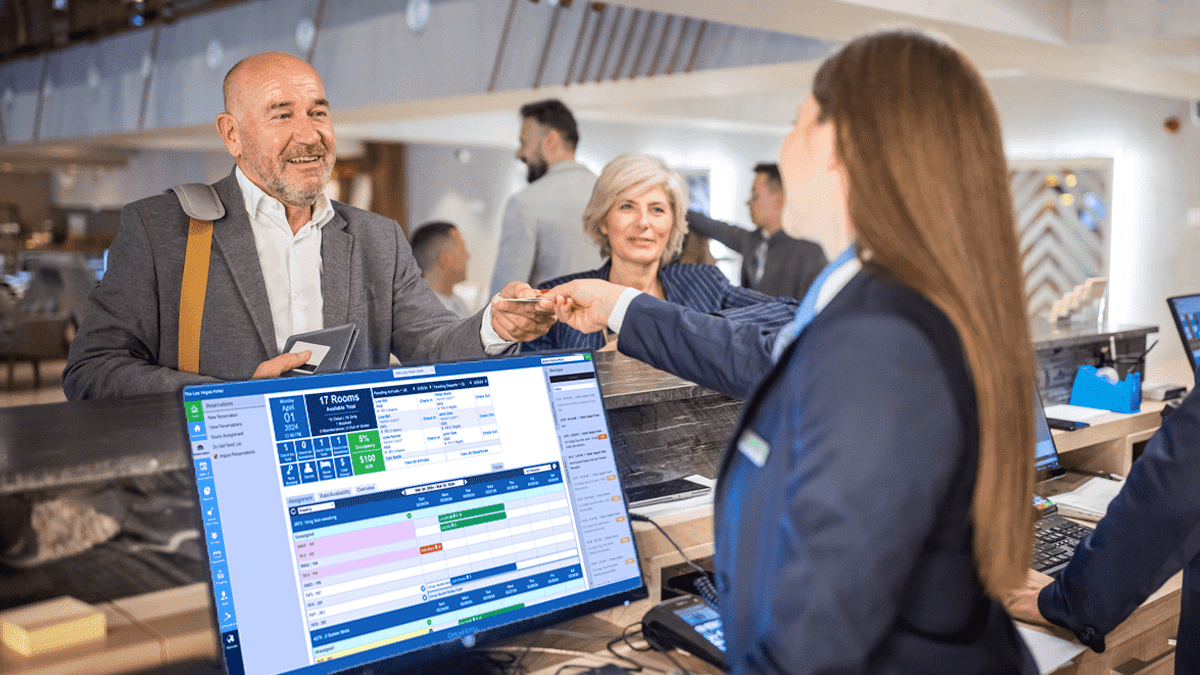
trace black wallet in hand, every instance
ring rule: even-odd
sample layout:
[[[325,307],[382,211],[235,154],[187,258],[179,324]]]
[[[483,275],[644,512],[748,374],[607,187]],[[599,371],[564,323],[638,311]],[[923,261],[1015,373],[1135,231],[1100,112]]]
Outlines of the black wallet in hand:
[[[307,362],[290,371],[283,373],[284,376],[294,376],[342,372],[348,364],[350,354],[355,344],[359,332],[355,324],[350,323],[339,326],[295,335],[288,338],[283,351],[287,353],[309,350],[312,354]]]

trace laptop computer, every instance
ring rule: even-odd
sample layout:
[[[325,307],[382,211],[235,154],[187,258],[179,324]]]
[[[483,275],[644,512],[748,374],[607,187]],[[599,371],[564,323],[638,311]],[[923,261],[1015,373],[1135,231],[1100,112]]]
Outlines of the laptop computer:
[[[371,664],[400,668],[646,596],[594,365],[589,353],[579,352],[385,370],[186,387],[182,393],[225,668],[237,675],[312,675],[368,669]]]
[[[1048,480],[1062,476],[1066,472],[1060,460],[1047,419],[1039,392],[1035,390],[1035,430],[1036,434],[1035,457],[1035,471],[1039,482]]]
[[[1033,498],[1033,504],[1038,517],[1034,525],[1034,547],[1031,568],[1054,577],[1066,566],[1080,540],[1094,529],[1059,516],[1057,506],[1050,500],[1035,494]],[[1036,434],[1035,457],[1035,468],[1039,482],[1053,479],[1065,474],[1065,469],[1061,463],[1051,431],[1045,415],[1039,391],[1035,397],[1035,426]]]
[[[1195,295],[1179,296],[1168,298],[1167,302],[1187,355],[1190,367],[1194,372],[1200,365],[1200,293]]]

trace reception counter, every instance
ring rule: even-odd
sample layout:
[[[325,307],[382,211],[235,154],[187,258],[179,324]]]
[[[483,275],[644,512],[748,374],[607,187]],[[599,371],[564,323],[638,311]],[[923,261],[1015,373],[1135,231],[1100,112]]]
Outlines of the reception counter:
[[[0,552],[28,532],[31,505],[64,493],[84,494],[84,501],[120,502],[112,516],[125,523],[134,509],[157,513],[164,499],[146,496],[165,491],[175,498],[171,523],[192,527],[197,521],[192,500],[190,444],[186,437],[179,395],[164,394],[109,400],[57,403],[0,409]],[[738,414],[740,403],[616,353],[606,352],[595,356],[618,463],[626,488],[690,474],[714,477],[720,453]],[[13,571],[0,566],[0,610],[67,593],[90,603],[162,590],[206,579],[204,556],[188,557],[188,545],[167,553],[148,546],[130,555],[120,539],[78,555],[27,570]]]
[[[185,433],[180,396],[167,394],[114,400],[61,403],[0,409],[0,521],[29,521],[29,505],[59,496],[113,491],[132,493],[168,485],[188,504],[191,524],[199,521],[192,498],[190,444]],[[59,665],[80,672],[123,672],[187,659],[210,658],[216,653],[204,556],[188,558],[185,545],[172,554],[115,540],[62,560],[22,571],[0,566],[0,610],[67,594],[100,607],[109,618],[115,651],[91,647],[70,652],[61,663],[51,656],[26,663],[0,654],[0,674],[54,672]],[[613,442],[627,487],[694,473],[712,477],[725,440],[736,418],[741,403],[609,351],[595,356]],[[638,523],[635,534],[653,559],[661,551]],[[693,531],[711,548],[711,529]],[[612,631],[614,624],[597,619],[590,623]],[[535,655],[527,660],[536,669],[546,662]],[[650,606],[640,602],[635,610],[643,612]],[[609,618],[623,620],[624,612]]]
[[[117,400],[59,403],[0,409],[0,496],[190,468],[189,448],[182,420],[178,395],[143,396]],[[742,403],[614,352],[599,352],[595,358],[619,460],[628,487],[695,473],[715,478],[716,464]],[[1040,388],[1047,405],[1067,401],[1075,370],[1083,363],[1094,363],[1099,350],[1115,342],[1119,356],[1144,352],[1146,335],[1157,331],[1152,326],[1070,327],[1052,329],[1035,322],[1034,343]]]
[[[190,447],[184,428],[180,396],[172,393],[127,398],[0,408],[0,495],[55,489],[191,468]],[[628,487],[694,473],[714,477],[717,459],[739,410],[741,403],[612,351],[594,356],[619,462]]]
[[[6,504],[31,502],[68,490],[169,478],[176,485],[190,486],[191,464],[178,395],[155,395],[119,400],[66,403],[0,409],[0,497]],[[0,610],[67,593],[113,610],[117,625],[142,641],[159,645],[159,663],[216,653],[209,621],[205,562],[131,554],[108,544],[42,568],[20,571],[0,569]],[[714,477],[721,453],[739,413],[742,403],[610,351],[595,357],[620,473],[627,487],[692,474]],[[1110,638],[1110,649],[1104,656],[1085,652],[1065,672],[1156,672],[1174,657],[1164,648],[1178,619],[1180,583],[1177,575]],[[1157,428],[1159,405],[1147,402],[1141,414],[1105,416],[1081,432],[1054,432],[1066,465],[1126,473],[1137,445]],[[634,525],[650,599],[573,622],[574,631],[617,638],[620,628],[636,622],[661,594],[663,570],[683,561],[659,531],[644,523]],[[1065,362],[1064,353],[1087,354],[1099,344],[1121,339],[1130,347],[1143,343],[1152,328],[1136,327],[1123,332],[1043,335],[1036,347],[1040,364]],[[711,505],[700,503],[657,519],[692,558],[712,555]],[[538,645],[539,650],[563,637],[546,634],[513,641],[511,648]],[[531,657],[532,669],[553,673],[564,660]],[[0,508],[0,521],[23,517],[17,509]],[[0,665],[0,673],[27,673],[10,662]],[[573,645],[572,650],[603,652],[593,643]],[[118,664],[95,672],[127,672]],[[1139,664],[1153,664],[1154,670],[1139,670]],[[596,666],[602,659],[577,662]],[[107,657],[96,664],[118,663]],[[143,620],[133,609],[147,613]]]

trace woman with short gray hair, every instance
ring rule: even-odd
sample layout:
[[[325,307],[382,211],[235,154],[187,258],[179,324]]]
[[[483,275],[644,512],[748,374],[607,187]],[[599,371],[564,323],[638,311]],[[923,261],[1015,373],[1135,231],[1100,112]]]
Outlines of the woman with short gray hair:
[[[786,325],[794,314],[797,302],[790,298],[777,298],[730,284],[715,266],[673,262],[682,248],[687,229],[688,188],[681,176],[657,156],[628,153],[619,156],[607,164],[598,179],[583,215],[583,232],[597,242],[608,261],[598,269],[565,276],[543,282],[539,288],[547,289],[576,279],[593,278],[635,288],[660,298],[708,313],[718,314],[732,320],[756,323],[770,330]],[[601,349],[613,337],[604,333],[582,334],[561,321],[542,337],[523,345],[522,351],[554,349]]]

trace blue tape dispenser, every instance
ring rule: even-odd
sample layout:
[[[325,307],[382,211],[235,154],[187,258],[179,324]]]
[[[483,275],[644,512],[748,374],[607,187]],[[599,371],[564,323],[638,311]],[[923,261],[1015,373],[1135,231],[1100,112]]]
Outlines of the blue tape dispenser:
[[[1108,410],[1120,413],[1134,413],[1140,411],[1141,397],[1141,374],[1136,372],[1130,373],[1124,380],[1114,383],[1099,374],[1096,367],[1089,365],[1080,366],[1076,374],[1071,393],[1070,404]]]

